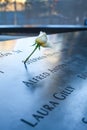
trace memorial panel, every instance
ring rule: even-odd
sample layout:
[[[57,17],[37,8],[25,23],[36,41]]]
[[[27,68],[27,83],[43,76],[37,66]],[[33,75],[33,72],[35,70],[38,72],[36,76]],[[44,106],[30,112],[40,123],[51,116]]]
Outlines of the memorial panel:
[[[79,31],[81,32],[65,33],[48,35],[48,40],[50,47],[45,48],[41,47],[41,49],[36,51],[24,65],[23,61],[32,51],[34,47],[32,45],[34,44],[36,37],[24,38],[22,39],[12,40],[4,42],[0,42],[0,130],[58,130],[87,130],[87,31]]]

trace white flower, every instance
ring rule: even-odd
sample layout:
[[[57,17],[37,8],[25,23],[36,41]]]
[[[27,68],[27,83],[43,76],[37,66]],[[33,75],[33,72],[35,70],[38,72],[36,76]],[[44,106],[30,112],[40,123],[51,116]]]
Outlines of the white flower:
[[[24,65],[27,61],[36,50],[38,47],[40,51],[40,47],[42,46],[43,47],[49,47],[48,42],[47,36],[45,32],[40,32],[39,36],[35,39],[35,45],[34,43],[35,47],[34,49],[29,56],[24,60]]]
[[[39,45],[40,46],[44,47],[48,47],[48,41],[47,36],[45,32],[40,32],[39,36],[36,38],[35,43]]]

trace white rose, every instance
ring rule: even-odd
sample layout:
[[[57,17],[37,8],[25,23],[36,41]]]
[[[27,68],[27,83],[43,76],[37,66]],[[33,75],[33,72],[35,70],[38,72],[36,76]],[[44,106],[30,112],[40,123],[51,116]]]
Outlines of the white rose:
[[[47,36],[45,32],[40,32],[39,36],[36,38],[35,43],[39,45],[40,46],[44,47],[48,47],[48,41]]]
[[[36,50],[38,47],[40,51],[40,47],[42,46],[43,47],[49,47],[48,42],[47,36],[45,32],[40,32],[39,36],[35,39],[35,45],[34,43],[35,47],[34,49],[29,56],[23,61],[25,65],[27,61],[32,55]]]

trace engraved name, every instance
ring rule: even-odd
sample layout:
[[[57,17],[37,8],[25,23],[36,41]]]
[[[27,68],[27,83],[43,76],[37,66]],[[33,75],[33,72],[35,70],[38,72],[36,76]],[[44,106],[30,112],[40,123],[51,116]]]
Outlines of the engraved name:
[[[57,106],[58,108],[58,106],[61,102],[62,101],[63,101],[76,89],[70,86],[67,86],[64,90],[59,93],[60,92],[57,92],[53,93],[52,98],[53,96],[53,99],[49,101],[48,100],[48,104],[43,104],[45,105],[41,106],[39,110],[37,110],[35,111],[37,112],[32,114],[32,120],[34,121],[30,121],[26,119],[22,118],[19,120],[25,124],[30,126],[33,127],[37,126],[40,122],[42,120],[47,116],[48,116],[50,112],[52,112]]]

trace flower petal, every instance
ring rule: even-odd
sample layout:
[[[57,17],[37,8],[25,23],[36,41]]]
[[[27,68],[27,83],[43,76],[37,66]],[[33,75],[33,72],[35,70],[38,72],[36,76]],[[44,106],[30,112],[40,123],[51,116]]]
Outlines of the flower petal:
[[[43,47],[47,47],[48,46],[47,41],[47,36],[45,32],[40,32],[39,36],[36,38],[35,42],[41,46]]]

